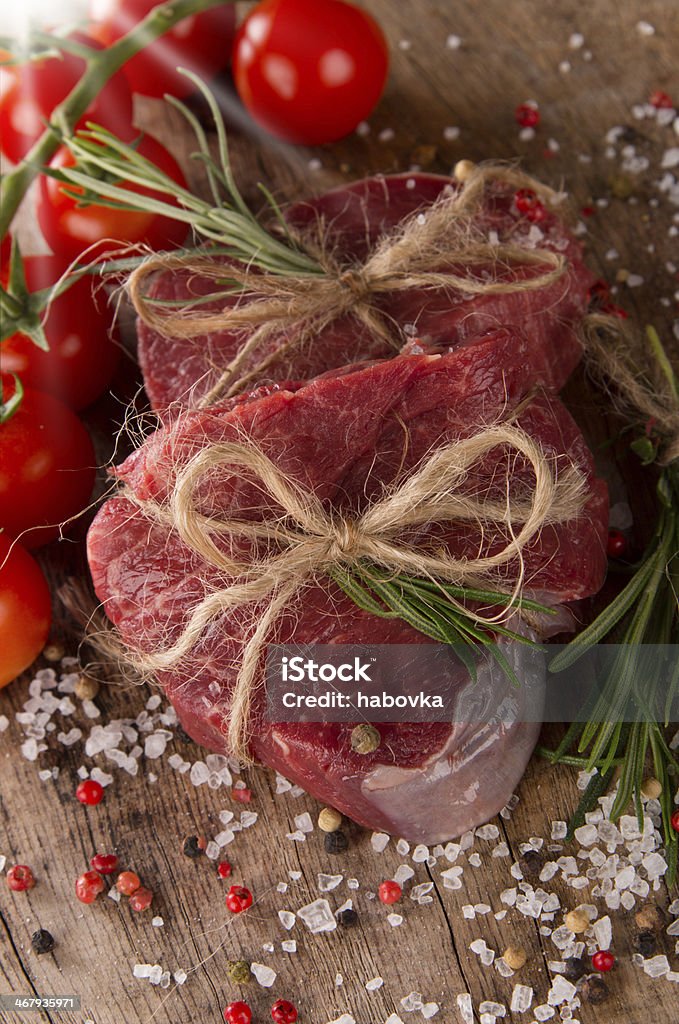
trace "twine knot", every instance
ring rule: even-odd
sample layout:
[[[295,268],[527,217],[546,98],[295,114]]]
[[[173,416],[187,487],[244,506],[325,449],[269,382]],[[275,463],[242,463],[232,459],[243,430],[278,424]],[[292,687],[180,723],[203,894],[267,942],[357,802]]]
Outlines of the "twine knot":
[[[341,273],[337,279],[342,288],[348,291],[354,302],[358,303],[364,300],[371,290],[370,284],[366,274],[361,268],[349,268]]]
[[[351,560],[359,551],[361,539],[360,531],[356,522],[345,518],[341,518],[332,521],[332,531],[328,545],[328,556],[331,562],[343,561],[347,559]]]

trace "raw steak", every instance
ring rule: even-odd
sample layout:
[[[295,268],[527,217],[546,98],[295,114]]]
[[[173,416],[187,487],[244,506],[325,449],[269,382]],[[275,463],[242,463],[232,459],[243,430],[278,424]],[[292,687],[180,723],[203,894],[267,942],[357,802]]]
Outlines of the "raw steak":
[[[393,332],[393,345],[372,334],[351,315],[338,319],[309,342],[281,350],[288,337],[283,335],[270,339],[243,365],[243,374],[255,370],[265,358],[273,357],[260,378],[249,381],[248,388],[264,382],[311,378],[331,368],[368,359],[390,357],[416,334],[424,346],[441,352],[473,343],[477,337],[502,324],[523,330],[530,341],[524,350],[536,381],[560,389],[579,360],[581,351],[574,328],[587,307],[589,287],[594,279],[581,261],[581,248],[562,223],[550,213],[538,227],[517,214],[510,192],[501,190],[489,196],[477,223],[486,236],[564,253],[569,262],[568,272],[556,283],[544,289],[500,295],[469,295],[452,291],[413,289],[383,295],[378,304]],[[297,229],[308,228],[319,220],[326,226],[329,244],[342,264],[364,259],[374,242],[412,213],[434,202],[444,191],[456,187],[449,178],[423,174],[371,178],[331,191],[317,200],[294,205],[286,216]],[[161,410],[175,402],[192,406],[210,389],[242,345],[243,335],[225,331],[185,340],[167,338],[138,322],[139,356],[148,395],[154,408]],[[180,301],[214,292],[215,282],[183,272],[166,272],[154,279],[149,292],[155,299]],[[516,278],[536,275],[542,268],[504,269],[479,266],[474,274]],[[235,299],[227,297],[202,307],[214,311],[234,304]]]
[[[317,494],[327,508],[355,513],[399,475],[447,440],[472,434],[486,424],[509,415],[524,401],[516,422],[562,463],[572,460],[587,480],[587,504],[573,522],[546,526],[524,553],[529,590],[557,606],[597,592],[605,573],[606,486],[594,476],[591,456],[573,420],[558,399],[534,392],[525,338],[502,329],[448,355],[410,355],[332,374],[295,387],[274,389],[211,409],[178,414],[116,470],[138,499],[165,498],[174,472],[208,441],[253,439],[283,471]],[[504,805],[522,775],[540,726],[500,720],[482,711],[487,675],[474,684],[461,667],[457,676],[458,700],[479,701],[478,722],[380,724],[381,744],[373,754],[359,755],[350,749],[351,724],[270,724],[263,720],[261,687],[255,697],[252,754],[362,824],[429,843],[449,838],[488,819]],[[99,512],[89,532],[89,559],[95,587],[108,615],[132,650],[152,651],[173,642],[194,606],[219,582],[219,574],[164,525],[150,521],[128,497],[111,497]],[[186,729],[200,744],[224,752],[224,714],[237,672],[244,634],[243,614],[227,614],[209,626],[186,663],[159,676]],[[272,642],[422,644],[429,640],[400,621],[381,619],[358,609],[337,587],[326,580],[305,587],[298,604],[280,620]],[[246,476],[223,467],[200,484],[196,503],[205,512],[258,519],[281,511]],[[417,530],[413,542],[459,553],[476,553],[480,540],[475,526],[432,524]],[[520,648],[516,669],[526,682],[514,700],[540,703],[543,679],[531,649]],[[492,495],[503,495],[500,453],[491,453],[471,473],[469,479]],[[513,464],[512,487],[532,484],[532,475],[520,461]],[[480,547],[491,551],[502,540],[490,529]],[[245,556],[244,540],[233,541]]]

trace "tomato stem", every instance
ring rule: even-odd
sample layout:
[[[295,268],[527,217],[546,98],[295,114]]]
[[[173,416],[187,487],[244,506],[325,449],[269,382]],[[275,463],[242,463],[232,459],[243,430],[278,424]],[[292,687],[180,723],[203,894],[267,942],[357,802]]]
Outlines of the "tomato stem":
[[[0,240],[5,236],[16,212],[29,187],[55,153],[64,136],[72,135],[75,126],[107,81],[130,59],[155,39],[164,34],[185,18],[236,0],[170,0],[156,7],[126,35],[109,47],[101,50],[92,50],[86,57],[87,65],[84,74],[63,102],[54,109],[50,123],[19,165],[2,177],[2,201],[0,205]],[[60,42],[55,38],[54,42],[57,47]]]

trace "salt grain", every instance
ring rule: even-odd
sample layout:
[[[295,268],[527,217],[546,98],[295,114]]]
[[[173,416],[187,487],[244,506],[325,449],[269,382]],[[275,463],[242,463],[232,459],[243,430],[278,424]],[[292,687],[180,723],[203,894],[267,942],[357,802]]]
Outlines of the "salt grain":
[[[321,892],[328,892],[334,890],[343,880],[344,876],[340,874],[334,875],[319,873],[317,877],[318,883],[318,887]]]
[[[297,913],[309,930],[314,934],[329,931],[335,930],[337,926],[337,922],[333,913],[327,900],[323,899],[319,899],[299,909]]]
[[[387,833],[381,832],[373,832],[370,841],[372,849],[379,854],[384,851],[389,843],[390,837]]]
[[[281,948],[284,952],[291,953],[297,953],[297,945],[296,940],[286,940],[281,943]]]
[[[365,983],[365,987],[367,991],[375,991],[382,987],[384,983],[384,979],[380,977],[376,977],[371,979]]]
[[[390,913],[387,917],[388,924],[393,927],[397,927],[402,924],[404,919],[402,915],[394,913]]]
[[[418,844],[415,848],[412,855],[413,862],[417,863],[421,863],[427,860],[429,856],[429,851],[428,847],[422,844]]]
[[[253,962],[250,967],[251,972],[259,984],[265,988],[270,988],[275,982],[277,975],[273,969],[265,965],[259,963]]]
[[[474,1015],[473,1004],[471,995],[467,993],[457,995],[456,1001],[458,1009],[462,1018],[463,1024],[474,1024]]]
[[[534,993],[531,987],[520,984],[514,986],[511,999],[510,1009],[514,1013],[524,1013],[531,1007]]]

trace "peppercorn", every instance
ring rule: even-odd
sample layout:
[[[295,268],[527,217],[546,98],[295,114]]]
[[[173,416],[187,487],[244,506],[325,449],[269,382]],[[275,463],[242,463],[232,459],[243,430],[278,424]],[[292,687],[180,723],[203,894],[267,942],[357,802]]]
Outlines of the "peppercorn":
[[[583,911],[570,911],[565,917],[565,924],[568,929],[575,934],[583,932],[589,928],[590,922],[588,917]]]
[[[355,727],[351,733],[351,746],[353,751],[360,754],[368,754],[373,752],[380,746],[381,740],[381,736],[378,730],[372,725],[368,723],[364,723]]]
[[[410,156],[410,162],[422,168],[428,168],[436,161],[438,153],[436,145],[424,144],[416,147],[412,152]]]
[[[519,970],[527,963],[527,955],[525,950],[521,947],[510,946],[504,951],[503,958],[508,967],[515,971]]]
[[[181,725],[177,725],[174,730],[176,739],[183,743],[189,743],[193,742],[192,738],[186,732]]]
[[[565,962],[564,977],[573,982],[580,980],[587,972],[587,966],[583,958],[579,957],[570,957]]]
[[[602,1003],[608,999],[610,994],[608,987],[603,979],[595,975],[586,978],[579,991],[581,998],[585,1001],[595,1005]]]
[[[637,952],[641,954],[645,958],[651,957],[656,954],[657,946],[657,941],[654,932],[649,930],[643,930],[638,933],[635,944]]]
[[[333,808],[328,807],[324,807],[319,814],[318,821],[318,826],[323,832],[330,833],[339,829],[343,819],[341,814]]]
[[[468,180],[476,168],[476,165],[471,161],[467,159],[461,159],[455,165],[453,171],[453,176],[458,182],[463,183]]]
[[[185,856],[192,858],[198,858],[204,853],[205,845],[201,843],[201,837],[194,835],[188,837],[184,840],[183,847],[183,852]]]
[[[650,777],[644,781],[641,787],[641,794],[648,799],[659,799],[663,790],[661,782],[658,779]]]
[[[595,970],[606,973],[613,969],[615,962],[615,957],[607,950],[599,950],[592,955],[592,965]]]
[[[357,925],[358,921],[358,915],[356,911],[352,909],[345,909],[338,914],[338,922],[345,927],[353,927]]]
[[[42,652],[44,658],[48,661],[55,663],[61,661],[65,654],[64,646],[58,642],[51,642],[45,646]]]
[[[35,953],[39,955],[51,952],[54,948],[56,942],[50,932],[44,929],[40,929],[32,935],[31,940],[32,947]]]
[[[88,700],[93,700],[97,695],[99,691],[99,683],[96,679],[81,673],[76,683],[74,689],[74,693],[77,698],[83,701]]]
[[[661,931],[665,923],[665,915],[659,906],[655,904],[647,904],[641,908],[635,915],[635,923],[641,932],[646,931]]]
[[[628,175],[616,173],[609,176],[607,180],[608,187],[613,196],[618,199],[625,200],[629,198],[633,193],[635,188],[634,182]]]
[[[349,845],[347,837],[344,832],[337,830],[337,831],[326,833],[324,839],[324,848],[326,853],[331,854],[339,854],[345,852]]]
[[[519,859],[518,864],[524,876],[539,875],[544,865],[544,856],[535,850],[529,848]]]
[[[244,960],[238,960],[236,961],[229,961],[227,965],[227,975],[232,982],[240,985],[249,983],[251,979],[251,971],[250,964]]]

